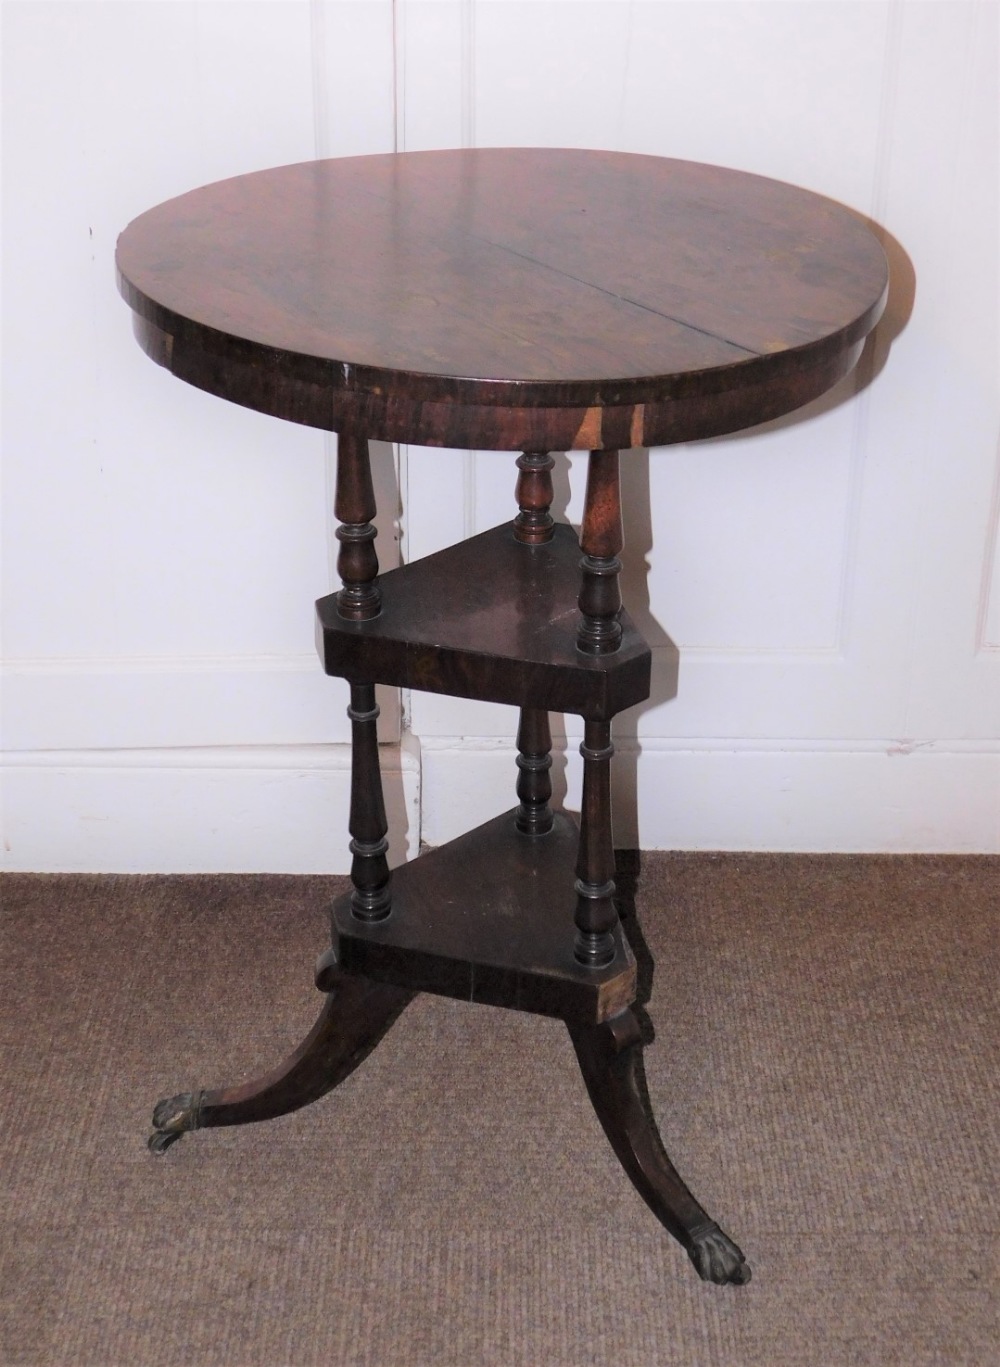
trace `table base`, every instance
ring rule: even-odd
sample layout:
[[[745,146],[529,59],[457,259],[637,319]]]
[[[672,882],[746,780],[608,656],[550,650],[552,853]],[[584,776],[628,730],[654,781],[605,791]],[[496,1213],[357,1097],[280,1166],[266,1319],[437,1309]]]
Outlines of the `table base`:
[[[657,1218],[687,1252],[702,1279],[720,1284],[745,1284],[752,1275],[741,1251],[698,1204],[669,1159],[645,1099],[640,1018],[632,1004],[617,1005],[614,994],[634,997],[635,961],[621,930],[615,964],[603,973],[606,1006],[617,1008],[601,1020],[601,988],[593,983],[594,972],[566,963],[537,963],[533,971],[504,972],[502,963],[488,964],[489,949],[479,949],[479,976],[454,962],[451,977],[438,921],[437,951],[423,956],[417,947],[385,953],[367,926],[354,942],[345,936],[319,959],[315,981],[326,997],[315,1027],[297,1049],[274,1070],[239,1086],[181,1094],[161,1100],[154,1110],[150,1150],[161,1155],[187,1131],[268,1120],[301,1108],[329,1093],[364,1061],[417,993],[403,981],[422,982],[428,991],[560,1017],[565,1020],[594,1110],[626,1174]],[[524,836],[515,829],[515,810],[448,847],[424,856],[396,873],[402,888],[394,887],[395,905],[419,905],[420,897],[429,897],[436,880],[467,858],[469,848],[512,848],[520,840],[556,851],[550,862],[536,854],[537,868],[561,870],[560,845],[573,849],[573,824],[558,814],[551,838]],[[340,960],[345,947],[374,973],[385,972],[390,981],[347,970]],[[400,874],[426,866],[416,887],[407,888]],[[334,909],[335,925],[350,916],[349,899],[343,899]],[[445,923],[457,903],[444,903]],[[494,888],[491,901],[503,898]]]

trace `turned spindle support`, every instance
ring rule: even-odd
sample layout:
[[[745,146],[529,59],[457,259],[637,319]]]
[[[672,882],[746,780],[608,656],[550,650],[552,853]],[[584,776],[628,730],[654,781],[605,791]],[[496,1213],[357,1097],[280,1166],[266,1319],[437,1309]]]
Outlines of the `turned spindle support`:
[[[517,736],[518,755],[516,762],[519,771],[516,790],[519,801],[515,822],[518,830],[530,835],[545,835],[553,828],[553,816],[549,803],[552,794],[551,769],[551,736],[548,712],[543,709],[522,708]]]
[[[615,953],[613,932],[618,920],[614,899],[615,890],[610,778],[610,765],[613,752],[610,722],[586,720],[584,740],[579,749],[584,761],[581,821],[575,887],[577,898],[575,917],[576,933],[574,951],[577,961],[589,967],[602,967],[611,962]]]
[[[619,454],[617,450],[599,450],[590,452],[583,524],[581,532],[582,582],[578,603],[582,617],[578,633],[577,647],[581,652],[594,655],[611,653],[619,648],[623,636],[619,618],[622,602],[619,581],[621,563],[618,557],[624,543],[619,482]]]
[[[335,499],[335,515],[340,523],[336,535],[340,545],[337,562],[337,570],[343,585],[337,599],[338,615],[350,620],[371,620],[381,612],[381,595],[376,581],[379,568],[374,543],[377,533],[372,521],[376,513],[367,437],[347,428],[338,435],[337,472]]]
[[[519,472],[516,488],[516,498],[520,509],[514,521],[514,538],[525,545],[537,545],[547,543],[552,539],[554,522],[549,510],[553,499],[553,490],[551,474],[554,464],[553,456],[546,452],[524,452],[516,459]]]
[[[352,726],[352,754],[351,799],[349,827],[352,858],[351,879],[354,888],[351,901],[353,914],[364,922],[383,920],[391,911],[390,876],[387,860],[387,826],[378,753],[377,724],[380,709],[376,706],[374,685],[352,683],[348,713]]]

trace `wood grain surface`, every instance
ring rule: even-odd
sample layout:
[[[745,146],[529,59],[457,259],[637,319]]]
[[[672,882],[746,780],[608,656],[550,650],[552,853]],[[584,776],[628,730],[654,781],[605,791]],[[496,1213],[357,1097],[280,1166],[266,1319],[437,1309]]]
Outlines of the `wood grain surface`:
[[[625,153],[546,149],[477,149],[383,155],[311,162],[254,173],[195,190],[139,216],[118,239],[117,262],[121,292],[136,314],[136,333],[149,354],[181,377],[221,397],[326,429],[356,420],[370,435],[460,445],[459,437],[504,449],[627,447],[746,425],[805,403],[845,373],[884,307],[888,270],[880,245],[857,214],[821,196],[772,180],[716,167]]]

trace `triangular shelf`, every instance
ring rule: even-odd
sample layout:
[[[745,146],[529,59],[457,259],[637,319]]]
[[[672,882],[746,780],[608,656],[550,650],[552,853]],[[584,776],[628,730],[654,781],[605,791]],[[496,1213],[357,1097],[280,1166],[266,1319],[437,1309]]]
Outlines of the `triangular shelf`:
[[[615,929],[616,956],[610,965],[596,970],[582,966],[574,959],[574,871],[578,836],[576,823],[564,813],[556,813],[552,831],[542,836],[528,836],[516,830],[514,809],[442,847],[430,851],[396,870],[392,877],[392,911],[385,920],[369,924],[353,916],[349,894],[333,905],[333,929],[340,967],[350,973],[463,1000],[514,1008],[585,1023],[602,1021],[626,1008],[635,998],[636,966],[620,926]]]
[[[623,633],[620,649],[609,655],[587,656],[576,649],[581,552],[573,528],[559,524],[550,543],[530,547],[515,541],[510,522],[380,577],[382,612],[369,622],[350,622],[338,616],[336,594],[319,600],[317,644],[327,673],[361,682],[371,682],[606,719],[649,696],[651,652],[626,613],[621,614]]]

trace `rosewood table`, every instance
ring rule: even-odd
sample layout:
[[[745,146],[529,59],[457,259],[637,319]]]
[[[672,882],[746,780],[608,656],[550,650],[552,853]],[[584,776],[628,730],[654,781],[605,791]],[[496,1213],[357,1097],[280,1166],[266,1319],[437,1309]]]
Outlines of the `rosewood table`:
[[[345,1079],[418,991],[559,1016],[566,1022],[595,1111],[629,1178],[705,1279],[740,1284],[751,1276],[741,1251],[696,1202],[669,1160],[641,1095],[635,961],[617,915],[610,795],[612,717],[649,696],[650,650],[622,608],[618,582],[623,535],[618,452],[726,433],[788,412],[821,394],[849,371],[884,307],[888,273],[881,247],[856,214],[811,192],[745,173],[653,157],[605,152],[527,149],[424,152],[312,162],[242,176],[179,196],[135,219],[118,240],[117,273],[142,348],[179,378],[232,402],[339,434],[336,490],[341,590],[317,603],[317,643],[326,672],[349,681],[353,746],[350,836],[352,891],[332,907],[332,944],[315,971],[325,1002],[314,1030],[276,1071],[244,1085],[170,1097],[155,1107],[150,1148],[160,1154],[188,1130],[268,1119],[314,1101]],[[510,812],[390,873],[376,733],[376,683],[518,706],[516,806]],[[516,515],[490,531],[379,576],[368,440],[517,452]],[[584,718],[581,822],[550,808],[550,711]],[[552,520],[552,451],[590,451],[582,535]],[[432,448],[414,458],[416,478],[439,479]]]

